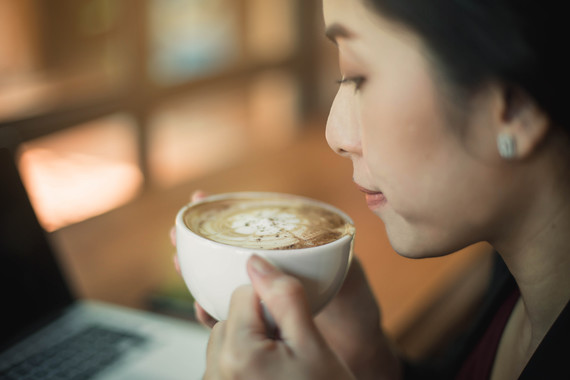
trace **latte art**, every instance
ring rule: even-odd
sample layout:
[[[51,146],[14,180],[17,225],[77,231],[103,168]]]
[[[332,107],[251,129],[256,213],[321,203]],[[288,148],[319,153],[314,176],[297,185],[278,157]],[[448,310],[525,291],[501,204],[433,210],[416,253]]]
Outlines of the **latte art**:
[[[272,199],[246,198],[234,198],[201,203],[188,209],[184,216],[184,221],[190,230],[208,239],[221,243],[246,248],[279,250],[304,248],[327,244],[353,232],[355,227],[338,214],[326,208],[295,198]]]

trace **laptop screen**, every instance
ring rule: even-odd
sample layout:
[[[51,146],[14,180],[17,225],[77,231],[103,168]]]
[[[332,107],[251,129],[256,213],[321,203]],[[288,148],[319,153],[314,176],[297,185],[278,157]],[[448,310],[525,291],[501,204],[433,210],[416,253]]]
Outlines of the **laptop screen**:
[[[0,311],[2,323],[0,323],[0,351],[13,341],[72,302],[72,297],[55,257],[49,245],[44,231],[39,224],[28,198],[10,150],[0,145],[0,293]]]

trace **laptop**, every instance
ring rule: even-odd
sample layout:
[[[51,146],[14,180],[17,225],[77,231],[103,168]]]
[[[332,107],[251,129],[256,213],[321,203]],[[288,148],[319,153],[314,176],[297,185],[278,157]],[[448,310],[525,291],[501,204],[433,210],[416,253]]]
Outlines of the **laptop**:
[[[205,369],[205,355],[209,331],[198,324],[156,314],[99,302],[75,299],[44,231],[39,224],[19,175],[11,150],[3,146],[0,141],[0,362],[0,379],[57,379],[138,380],[201,379]]]

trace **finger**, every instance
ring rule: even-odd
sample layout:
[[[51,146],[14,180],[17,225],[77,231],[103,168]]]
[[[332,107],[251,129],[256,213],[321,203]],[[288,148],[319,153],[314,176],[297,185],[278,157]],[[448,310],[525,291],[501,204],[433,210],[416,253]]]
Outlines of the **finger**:
[[[172,246],[176,246],[176,228],[177,227],[173,226],[172,227],[170,230],[169,234]]]
[[[194,304],[195,314],[198,321],[205,326],[211,328],[213,328],[215,324],[219,323],[216,319],[211,316],[195,301]]]
[[[201,190],[195,190],[191,196],[191,202],[195,202],[200,200],[206,198],[208,194],[205,192]]]
[[[241,378],[248,379],[252,377],[244,375],[251,370],[255,370],[256,365],[251,361],[259,357],[259,349],[272,351],[267,344],[276,344],[265,336],[265,326],[261,316],[259,299],[250,285],[244,285],[237,288],[232,295],[227,320],[215,325],[212,331],[214,335],[208,348],[208,360],[207,367],[215,366],[215,370],[208,368],[207,373],[216,373],[217,377],[211,376],[216,379],[227,378]]]
[[[209,339],[206,351],[206,372],[203,378],[217,378],[218,364],[220,360],[220,354],[226,334],[226,322],[220,322],[215,325],[212,329]]]
[[[177,254],[174,254],[172,257],[173,263],[176,270],[179,275],[181,275],[181,271],[179,262]]]
[[[227,323],[228,337],[232,337],[238,341],[246,337],[247,339],[256,338],[263,340],[267,338],[266,333],[266,327],[262,315],[259,297],[255,293],[252,287],[248,285],[244,285],[237,288],[232,295]]]
[[[317,336],[316,330],[308,304],[304,289],[300,281],[293,277],[286,275],[275,267],[259,256],[253,255],[248,262],[247,268],[254,289],[268,309],[280,330],[281,338],[293,345],[301,345],[307,340],[314,340]]]

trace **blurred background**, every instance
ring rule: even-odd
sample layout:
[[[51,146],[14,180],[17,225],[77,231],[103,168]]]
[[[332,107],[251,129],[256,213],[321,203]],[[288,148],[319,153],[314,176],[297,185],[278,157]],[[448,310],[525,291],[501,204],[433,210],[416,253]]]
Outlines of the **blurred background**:
[[[466,302],[481,289],[488,265],[479,249],[451,257],[418,261],[407,260],[392,252],[380,220],[367,209],[364,199],[351,182],[352,163],[333,154],[324,140],[325,121],[339,75],[334,46],[324,38],[320,0],[0,0],[0,138],[14,144],[19,168],[39,219],[56,248],[77,295],[137,308],[142,308],[192,319],[192,300],[171,262],[174,251],[168,237],[176,212],[197,188],[214,192],[248,190],[296,193],[332,203],[352,216],[357,228],[356,251],[369,276],[373,290],[382,303],[385,327],[401,348],[412,356],[424,356],[437,348],[442,336],[460,325],[474,309]]]
[[[322,61],[328,61],[333,71],[335,61],[324,56],[333,49],[323,42],[320,7],[317,1],[285,0],[0,0],[0,125],[14,124],[22,141],[20,165],[36,209],[45,228],[51,231],[109,210],[131,200],[149,187],[169,187],[219,169],[261,149],[272,149],[291,143],[310,120],[322,117],[330,101],[333,81],[337,75],[323,70]]]

